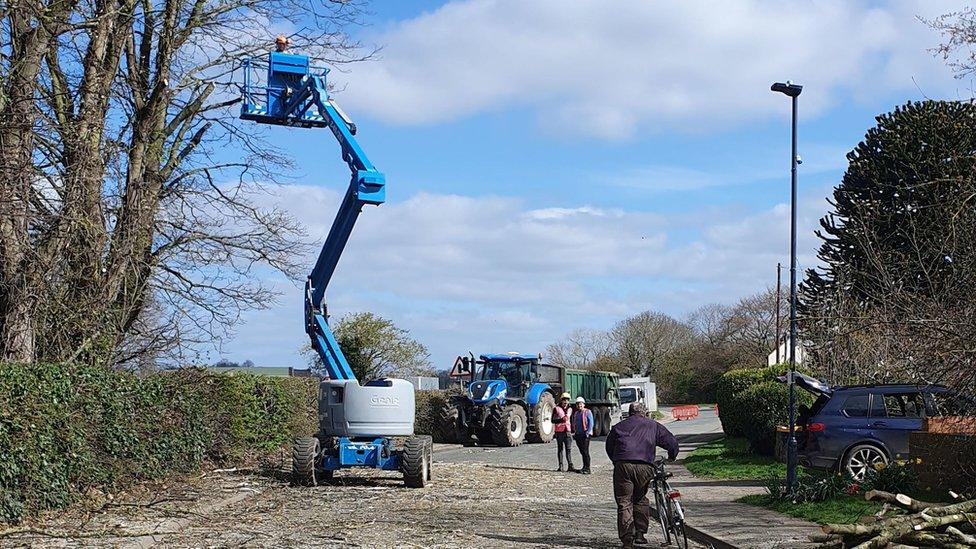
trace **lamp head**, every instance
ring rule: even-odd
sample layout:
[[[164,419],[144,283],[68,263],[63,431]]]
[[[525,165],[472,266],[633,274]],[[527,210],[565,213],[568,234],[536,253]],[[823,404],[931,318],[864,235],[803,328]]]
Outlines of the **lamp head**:
[[[794,98],[800,95],[802,91],[802,86],[794,84],[790,81],[785,82],[787,83],[776,82],[771,87],[771,91],[782,93],[790,97]]]

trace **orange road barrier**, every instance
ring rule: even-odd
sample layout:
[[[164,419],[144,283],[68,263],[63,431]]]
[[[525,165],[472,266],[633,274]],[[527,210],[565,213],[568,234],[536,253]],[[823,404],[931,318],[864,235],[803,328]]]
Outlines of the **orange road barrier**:
[[[676,406],[672,408],[672,415],[675,420],[692,419],[699,417],[699,407],[696,405],[685,405],[681,406]]]

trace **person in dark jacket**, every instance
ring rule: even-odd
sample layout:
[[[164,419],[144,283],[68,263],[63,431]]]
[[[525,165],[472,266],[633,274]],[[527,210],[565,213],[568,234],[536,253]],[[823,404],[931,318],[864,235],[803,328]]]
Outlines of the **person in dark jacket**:
[[[629,417],[613,426],[605,444],[607,453],[614,465],[613,480],[614,497],[617,505],[617,522],[618,534],[624,548],[631,548],[635,544],[645,544],[650,517],[650,507],[647,495],[654,472],[653,464],[657,446],[667,450],[669,460],[675,460],[679,450],[678,441],[668,429],[656,421],[647,417],[647,411],[644,403],[636,402],[631,405]]]
[[[591,474],[590,468],[591,462],[589,450],[589,444],[593,434],[593,412],[585,407],[585,398],[581,396],[576,399],[576,407],[571,417],[573,437],[582,456],[583,468],[578,471],[583,474]]]

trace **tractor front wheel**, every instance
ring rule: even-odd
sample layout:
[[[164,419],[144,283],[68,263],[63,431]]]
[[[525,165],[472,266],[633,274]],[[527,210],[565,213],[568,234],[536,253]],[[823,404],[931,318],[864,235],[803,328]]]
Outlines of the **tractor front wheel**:
[[[315,468],[316,462],[321,450],[319,439],[314,437],[301,437],[296,439],[293,446],[292,461],[292,483],[299,486],[316,486],[317,482]]]
[[[517,446],[524,442],[527,431],[527,417],[524,409],[519,404],[510,404],[492,411],[492,415],[490,425],[495,444],[502,446]]]

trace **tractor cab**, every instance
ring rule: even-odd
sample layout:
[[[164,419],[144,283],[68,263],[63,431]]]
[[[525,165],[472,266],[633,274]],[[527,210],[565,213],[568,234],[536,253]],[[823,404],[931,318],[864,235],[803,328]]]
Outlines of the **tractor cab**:
[[[535,355],[501,354],[503,355],[482,355],[480,360],[483,364],[480,373],[479,379],[483,381],[496,380],[505,382],[508,396],[514,398],[524,397],[525,392],[538,377],[538,369],[539,357]]]

